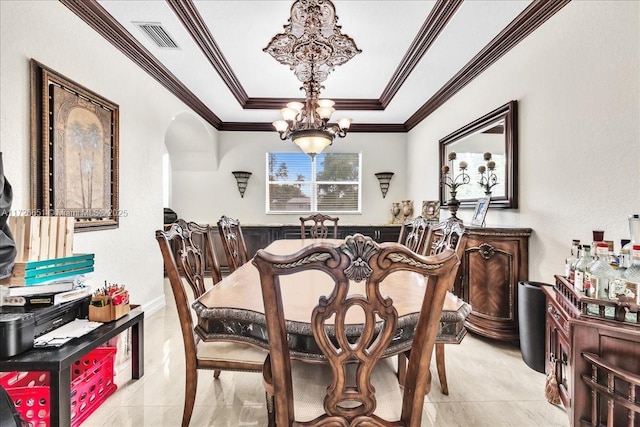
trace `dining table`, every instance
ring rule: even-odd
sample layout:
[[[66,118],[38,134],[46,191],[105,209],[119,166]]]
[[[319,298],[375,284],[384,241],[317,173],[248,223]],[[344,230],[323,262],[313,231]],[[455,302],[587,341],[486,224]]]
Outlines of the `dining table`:
[[[191,304],[197,316],[196,333],[203,341],[220,340],[241,341],[267,349],[269,345],[259,272],[252,262],[248,261],[208,290]],[[322,271],[311,270],[280,278],[283,303],[291,357],[311,362],[323,362],[325,358],[314,340],[310,320],[312,310],[318,303],[319,295],[328,295],[333,287],[333,280]],[[392,298],[399,315],[396,333],[384,356],[392,356],[410,350],[427,282],[425,276],[415,272],[399,271],[388,276],[380,284],[381,293]],[[464,322],[471,309],[469,305],[448,291],[446,296],[437,336],[436,343],[460,343],[466,334]],[[315,242],[329,242],[337,245],[344,243],[344,239],[284,239],[274,241],[264,249],[271,253],[281,255],[292,254]],[[361,313],[356,310],[347,317],[347,335],[357,337],[363,329],[358,317]],[[350,282],[350,291],[357,293],[364,288],[364,283]]]

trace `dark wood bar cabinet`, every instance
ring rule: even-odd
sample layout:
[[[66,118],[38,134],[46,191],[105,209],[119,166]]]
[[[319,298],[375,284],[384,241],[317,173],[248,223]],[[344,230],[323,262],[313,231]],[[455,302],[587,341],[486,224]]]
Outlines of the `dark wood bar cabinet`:
[[[561,404],[567,411],[571,426],[619,426],[640,427],[640,324],[638,318],[637,305],[622,302],[589,298],[574,290],[572,285],[564,276],[555,276],[555,287],[543,287],[547,302],[546,329],[546,375],[553,373],[558,384]]]

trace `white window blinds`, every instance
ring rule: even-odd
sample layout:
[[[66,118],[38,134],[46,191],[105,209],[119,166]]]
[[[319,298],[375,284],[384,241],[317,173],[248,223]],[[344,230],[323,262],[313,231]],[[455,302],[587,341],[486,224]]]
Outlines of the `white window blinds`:
[[[320,153],[314,159],[303,153],[268,153],[266,170],[267,176],[267,213],[296,212],[304,213],[311,212],[333,213],[338,212],[360,212],[361,200],[360,194],[361,184],[361,155],[357,153]]]

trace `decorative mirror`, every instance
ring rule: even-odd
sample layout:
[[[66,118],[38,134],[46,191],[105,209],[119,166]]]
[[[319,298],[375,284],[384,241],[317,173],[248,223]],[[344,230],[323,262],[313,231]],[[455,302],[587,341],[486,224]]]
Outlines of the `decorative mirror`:
[[[469,183],[458,187],[456,197],[459,201],[461,207],[474,207],[479,198],[486,197],[487,187],[481,185],[483,178],[478,169],[481,165],[486,168],[488,163],[484,153],[491,153],[491,161],[495,162],[495,166],[492,170],[495,174],[495,182],[490,187],[491,207],[506,208],[517,208],[518,204],[517,195],[517,168],[518,164],[517,147],[517,101],[511,101],[506,104],[461,128],[440,140],[440,158],[439,171],[443,165],[449,165],[451,152],[456,159],[455,170],[450,171],[457,175],[459,162],[467,162],[466,172],[469,176]],[[441,185],[440,200],[442,206],[448,206],[447,202],[450,198],[449,189],[446,185]]]

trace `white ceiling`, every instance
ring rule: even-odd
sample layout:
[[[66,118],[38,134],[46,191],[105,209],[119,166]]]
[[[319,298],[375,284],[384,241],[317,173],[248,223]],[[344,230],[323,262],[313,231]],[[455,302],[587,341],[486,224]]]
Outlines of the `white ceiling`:
[[[500,33],[514,21],[529,22],[522,19],[536,5],[531,1],[503,0],[499,1],[461,0],[419,1],[383,0],[365,1],[334,0],[336,14],[343,33],[353,38],[362,52],[345,64],[336,68],[327,78],[322,96],[341,101],[356,100],[367,107],[338,108],[335,118],[345,115],[354,118],[354,130],[358,124],[385,125],[402,125],[406,130],[424,117],[415,113],[446,88],[452,90],[452,81],[471,63],[486,54],[486,47],[496,43]],[[102,8],[118,23],[110,23],[110,31],[119,23],[126,31],[124,37],[135,39],[151,56],[151,60],[160,64],[213,114],[206,119],[220,129],[240,123],[264,126],[279,118],[278,108],[283,107],[285,100],[304,97],[299,82],[290,70],[263,51],[273,36],[283,31],[293,0],[271,1],[175,0],[157,1],[91,0],[95,7]],[[136,22],[159,22],[178,45],[179,49],[160,49],[136,26]],[[190,9],[192,18],[199,15],[203,21],[198,36],[194,38],[176,12],[179,7]],[[427,49],[423,56],[415,49],[411,51],[412,44],[425,24],[431,25],[430,34],[438,34],[431,43],[421,42]],[[198,37],[220,51],[222,55],[215,60],[224,70],[220,74],[197,42]],[[437,24],[429,23],[430,13],[452,7],[454,11],[440,32]],[[268,107],[251,108],[247,100],[270,101]],[[362,109],[375,104],[381,109],[377,111]],[[536,27],[553,14],[556,10],[550,15],[539,19]],[[393,89],[385,100],[383,93],[389,88]],[[70,0],[60,0],[72,9]],[[566,1],[553,0],[556,5]]]

